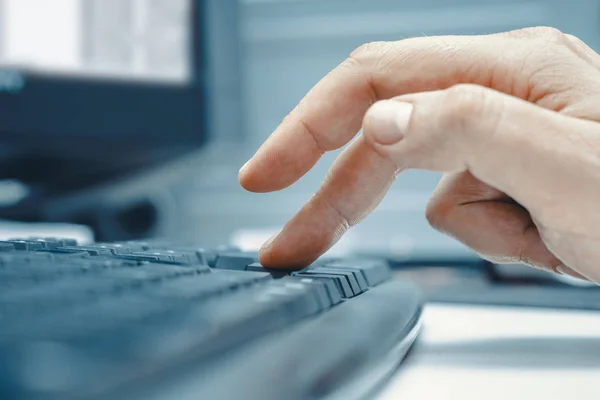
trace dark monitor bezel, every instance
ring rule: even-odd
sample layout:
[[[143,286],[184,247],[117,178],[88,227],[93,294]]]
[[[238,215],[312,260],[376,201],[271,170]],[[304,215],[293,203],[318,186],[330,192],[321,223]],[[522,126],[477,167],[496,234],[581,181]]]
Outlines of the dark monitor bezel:
[[[152,160],[159,154],[175,154],[198,149],[220,125],[231,127],[231,121],[215,121],[223,113],[215,111],[215,104],[223,103],[221,87],[227,87],[228,102],[235,111],[235,104],[239,99],[239,71],[232,68],[232,63],[238,63],[239,50],[237,40],[237,0],[192,0],[192,78],[188,86],[80,77],[66,77],[18,70],[25,81],[21,90],[0,92],[0,152],[7,154],[53,155],[71,157],[79,150],[92,151],[96,154],[118,152],[124,147],[137,152],[136,157],[142,159],[144,153],[152,154]]]

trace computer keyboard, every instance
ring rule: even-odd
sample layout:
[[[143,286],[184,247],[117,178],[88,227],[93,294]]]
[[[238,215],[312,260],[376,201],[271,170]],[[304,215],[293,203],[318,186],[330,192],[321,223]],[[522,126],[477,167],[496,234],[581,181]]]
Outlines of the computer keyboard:
[[[156,398],[249,399],[362,398],[395,369],[416,338],[420,324],[422,301],[419,291],[407,282],[393,279],[387,263],[376,259],[324,259],[299,272],[264,269],[258,262],[256,254],[229,247],[207,250],[190,245],[153,241],[139,241],[79,245],[72,239],[31,238],[0,241],[0,399],[115,399]]]

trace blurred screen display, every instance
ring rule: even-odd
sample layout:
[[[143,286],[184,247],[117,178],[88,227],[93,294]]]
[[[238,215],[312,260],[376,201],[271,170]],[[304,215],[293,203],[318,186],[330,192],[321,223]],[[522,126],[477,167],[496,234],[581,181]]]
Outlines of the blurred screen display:
[[[106,78],[131,79],[172,83],[184,83],[190,81],[192,24],[191,0],[0,0],[0,66],[21,68],[33,71],[55,74],[80,75]]]

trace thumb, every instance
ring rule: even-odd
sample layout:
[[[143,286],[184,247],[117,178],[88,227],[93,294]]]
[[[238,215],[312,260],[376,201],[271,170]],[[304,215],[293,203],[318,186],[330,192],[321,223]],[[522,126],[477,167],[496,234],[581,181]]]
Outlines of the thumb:
[[[600,130],[596,123],[568,117],[505,94],[476,85],[458,85],[446,90],[413,94],[375,103],[366,114],[363,124],[364,138],[380,155],[394,163],[398,169],[414,168],[445,172],[468,171],[479,180],[509,195],[529,211],[534,221],[571,231],[576,227],[591,228],[589,216],[598,214],[590,200],[600,198],[600,180],[597,175],[600,144]],[[573,213],[566,219],[564,213],[566,204]]]

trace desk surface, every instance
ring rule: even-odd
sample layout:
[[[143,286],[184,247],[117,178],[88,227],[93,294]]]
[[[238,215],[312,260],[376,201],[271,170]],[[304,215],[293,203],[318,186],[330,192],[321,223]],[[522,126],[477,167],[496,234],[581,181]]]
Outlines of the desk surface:
[[[459,399],[463,400],[478,399],[494,400],[537,399],[600,399],[600,312],[560,311],[542,309],[444,305],[432,304],[427,307],[424,313],[423,329],[418,341],[395,375],[379,395],[378,400],[405,399]]]

